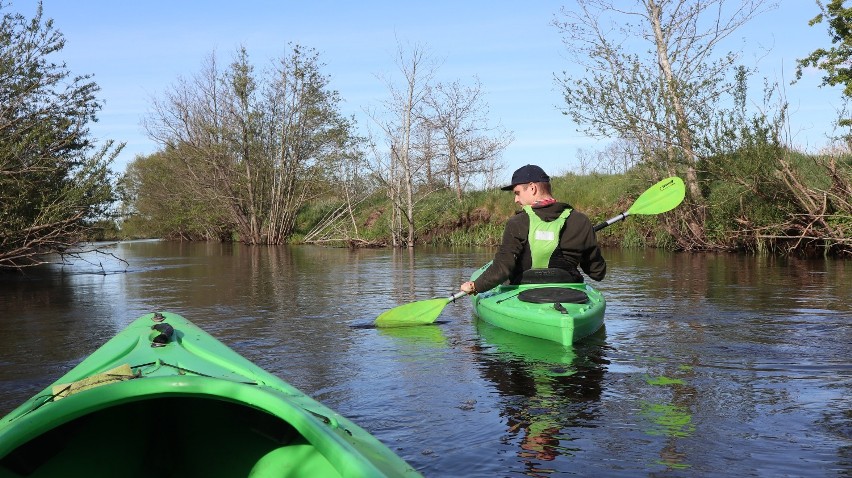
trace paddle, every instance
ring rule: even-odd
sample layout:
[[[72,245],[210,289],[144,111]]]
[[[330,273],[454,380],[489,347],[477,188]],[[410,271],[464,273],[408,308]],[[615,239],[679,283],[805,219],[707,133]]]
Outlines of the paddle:
[[[644,192],[628,210],[594,227],[595,232],[600,230],[631,215],[652,215],[667,212],[681,203],[684,198],[685,190],[683,181],[677,177],[670,177],[659,182]],[[436,298],[418,301],[396,307],[380,314],[373,323],[378,327],[402,327],[428,324],[434,322],[447,304],[466,295],[463,291],[448,298]]]
[[[598,231],[615,223],[624,219],[630,215],[654,215],[664,213],[678,206],[683,200],[685,196],[685,187],[683,181],[678,177],[670,177],[660,181],[640,195],[630,208],[626,211],[595,226],[593,230]]]
[[[466,295],[463,291],[458,293],[448,298],[444,298],[440,297],[431,299],[418,301],[399,306],[382,313],[375,320],[374,324],[378,327],[399,327],[430,324],[435,321],[446,305]]]

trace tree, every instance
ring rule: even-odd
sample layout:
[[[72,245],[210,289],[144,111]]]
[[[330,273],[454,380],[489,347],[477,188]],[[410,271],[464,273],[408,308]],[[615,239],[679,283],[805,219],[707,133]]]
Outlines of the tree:
[[[340,99],[337,92],[329,89],[329,78],[322,74],[318,54],[312,49],[294,45],[288,55],[277,59],[272,68],[261,73],[255,71],[244,48],[239,49],[230,65],[221,71],[213,54],[200,72],[191,81],[181,80],[162,99],[154,101],[154,112],[146,123],[149,136],[160,142],[173,160],[183,165],[187,181],[182,185],[186,194],[225,206],[241,242],[248,244],[281,244],[291,236],[295,227],[296,214],[305,202],[328,190],[330,172],[339,170],[340,162],[351,157],[360,140],[353,133],[353,120],[341,116],[338,110]]]
[[[764,0],[711,0],[700,2],[689,0],[633,0],[633,8],[609,0],[577,0],[576,7],[561,11],[566,19],[554,22],[564,36],[564,42],[574,63],[584,67],[584,73],[576,77],[566,72],[558,81],[563,89],[566,106],[564,112],[591,135],[627,140],[637,145],[646,161],[654,165],[658,176],[683,174],[688,187],[690,207],[680,208],[675,212],[688,227],[682,233],[671,226],[669,231],[679,237],[680,246],[687,249],[709,247],[703,227],[705,220],[705,198],[699,183],[696,164],[702,156],[702,136],[733,87],[730,79],[738,56],[732,52],[718,57],[713,51],[721,41],[764,10]]]
[[[227,204],[206,195],[187,194],[188,188],[174,186],[192,184],[192,178],[179,158],[182,152],[168,149],[145,156],[139,156],[128,165],[119,185],[124,209],[122,215],[124,219],[121,229],[126,237],[156,237],[175,240],[231,240],[233,229]]]
[[[816,0],[821,12],[808,22],[810,26],[822,23],[826,18],[831,42],[834,46],[827,50],[820,47],[803,59],[797,60],[796,80],[801,79],[804,69],[810,67],[816,68],[824,71],[825,75],[822,80],[822,86],[828,85],[832,86],[843,85],[843,96],[852,100],[852,64],[850,60],[852,56],[852,7],[843,7],[843,0],[832,0],[826,4]],[[839,122],[840,126],[852,126],[852,118],[841,118]]]
[[[316,51],[296,45],[289,56],[281,58],[266,85],[263,105],[265,133],[261,135],[265,161],[272,171],[267,234],[281,244],[294,230],[297,214],[305,202],[332,192],[353,192],[340,182],[350,178],[340,173],[359,161],[359,149],[363,140],[354,133],[355,119],[343,117],[339,111],[341,99],[337,91],[330,89],[330,78],[322,73],[322,64]]]
[[[457,200],[461,201],[465,183],[474,180],[478,176],[485,176],[497,166],[501,154],[513,139],[511,134],[504,131],[502,127],[493,127],[488,124],[488,109],[482,94],[481,84],[478,80],[471,86],[465,86],[458,81],[447,83],[439,83],[431,89],[425,100],[426,109],[425,114],[428,127],[435,130],[442,139],[441,149],[445,160],[443,167],[456,193]]]
[[[152,157],[138,157],[128,166],[124,181],[130,189],[135,206],[143,216],[158,226],[151,232],[163,237],[190,239],[207,238],[198,232],[212,228],[205,221],[208,214],[199,215],[197,209],[181,207],[179,213],[172,208],[177,204],[186,205],[195,201],[224,208],[232,226],[250,239],[251,233],[247,227],[235,181],[227,180],[233,176],[225,141],[225,94],[221,85],[220,70],[215,57],[210,55],[200,73],[190,80],[179,79],[176,85],[161,98],[152,100],[152,114],[143,122],[150,137],[162,145],[162,151]],[[163,185],[162,177],[173,177],[173,185]],[[193,214],[190,218],[185,217],[186,213]],[[161,190],[165,186],[168,192]]]
[[[640,159],[641,157],[636,144],[627,140],[622,139],[614,141],[608,145],[601,151],[591,152],[580,149],[577,153],[577,159],[579,163],[579,174],[584,175],[594,172],[606,174],[625,174],[633,168],[641,163]]]
[[[459,201],[466,186],[482,177],[487,184],[494,184],[497,171],[502,167],[499,161],[502,152],[512,139],[511,134],[498,127],[489,126],[488,111],[478,80],[473,86],[465,86],[459,81],[435,83],[437,64],[428,54],[424,46],[416,45],[407,50],[398,44],[397,62],[402,78],[398,85],[391,79],[386,79],[390,95],[381,111],[372,110],[368,113],[381,130],[383,136],[380,141],[373,141],[373,169],[376,177],[383,183],[393,207],[390,218],[393,245],[414,247],[416,227],[414,216],[418,202],[441,188],[453,186]]]
[[[64,47],[65,39],[49,19],[44,20],[42,7],[39,3],[35,16],[29,20],[19,14],[4,12],[0,26],[0,268],[20,268],[46,263],[46,254],[75,255],[82,250],[77,245],[93,232],[95,222],[109,217],[114,199],[113,174],[108,168],[123,147],[110,141],[99,147],[91,139],[88,126],[102,106],[95,96],[99,88],[90,75],[73,76],[65,64],[55,62],[54,58]],[[0,11],[10,8],[0,2]]]
[[[387,149],[383,151],[374,144],[374,171],[386,188],[393,210],[390,218],[393,244],[396,248],[404,243],[410,248],[415,247],[415,226],[414,215],[415,205],[418,199],[416,190],[417,176],[423,173],[423,169],[432,170],[426,162],[418,160],[416,153],[417,147],[414,141],[417,137],[430,139],[430,135],[422,135],[420,130],[426,127],[422,111],[429,86],[436,69],[434,62],[429,57],[424,46],[416,45],[408,51],[398,44],[397,55],[397,65],[403,77],[403,88],[398,88],[390,78],[386,80],[390,94],[382,113],[374,111],[369,113],[382,132]],[[406,237],[401,236],[404,228],[407,232]],[[431,160],[433,155],[429,154],[426,158]],[[423,152],[429,148],[420,148]]]

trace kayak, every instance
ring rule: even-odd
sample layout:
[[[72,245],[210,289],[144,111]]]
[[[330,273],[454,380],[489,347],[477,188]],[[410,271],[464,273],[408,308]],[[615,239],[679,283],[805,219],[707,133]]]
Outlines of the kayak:
[[[240,355],[181,316],[163,311],[140,317],[47,388],[0,420],[0,477],[113,477],[193,476],[216,477],[413,477],[422,475],[368,432]]]
[[[496,327],[516,333],[552,341],[565,345],[569,345],[593,334],[603,326],[606,303],[602,293],[586,283],[560,282],[567,277],[563,271],[556,269],[538,269],[526,272],[521,285],[500,285],[488,291],[471,296],[475,313],[478,318]],[[488,268],[490,262],[474,272],[471,277],[473,281]]]

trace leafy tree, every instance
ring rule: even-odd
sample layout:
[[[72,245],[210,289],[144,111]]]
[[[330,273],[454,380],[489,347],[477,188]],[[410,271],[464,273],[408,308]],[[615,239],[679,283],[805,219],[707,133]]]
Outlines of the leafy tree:
[[[122,213],[124,220],[121,230],[125,237],[132,238],[154,237],[177,240],[230,240],[232,231],[227,212],[227,205],[210,198],[187,193],[187,188],[175,187],[175,184],[187,184],[191,179],[185,168],[177,157],[181,152],[167,149],[147,156],[140,156],[128,165],[119,187],[125,209]]]
[[[45,21],[40,3],[32,20],[8,11],[9,5],[0,2],[0,9],[3,13],[0,25],[0,268],[20,268],[45,263],[47,254],[73,254],[81,252],[77,245],[94,232],[95,222],[108,216],[114,199],[113,176],[109,166],[124,144],[114,147],[111,141],[100,147],[92,142],[88,128],[102,106],[95,96],[99,89],[89,76],[72,76],[65,64],[55,62],[54,58],[64,47],[65,39],[49,19]]]
[[[703,227],[706,217],[706,199],[699,183],[697,163],[707,152],[701,150],[701,136],[732,89],[731,77],[738,56],[733,53],[718,55],[714,52],[719,43],[764,10],[765,0],[711,0],[699,2],[692,0],[576,0],[571,7],[565,7],[555,23],[563,34],[564,43],[575,64],[584,67],[580,75],[565,74],[559,81],[563,89],[566,106],[564,112],[589,133],[601,137],[628,140],[637,146],[646,162],[654,166],[657,176],[683,174],[689,193],[689,204],[671,215],[679,216],[686,227],[676,229],[670,225],[670,232],[679,235],[679,246],[688,249],[710,247]]]
[[[852,7],[843,7],[843,0],[832,0],[826,4],[816,1],[822,12],[809,21],[809,25],[813,26],[822,22],[827,19],[828,28],[833,46],[829,49],[819,48],[815,50],[806,58],[798,60],[796,79],[801,79],[804,69],[810,67],[820,69],[826,72],[821,84],[829,86],[844,85],[843,94],[847,99],[852,98],[852,64],[850,60],[852,56]],[[840,126],[852,126],[852,118],[841,118],[839,122]]]
[[[297,213],[306,202],[327,191],[329,171],[341,170],[340,162],[354,156],[351,152],[359,140],[353,133],[353,122],[339,114],[340,95],[329,88],[330,79],[321,72],[322,65],[315,50],[295,45],[287,56],[279,58],[268,71],[256,72],[244,47],[239,50],[230,64],[222,70],[213,54],[200,73],[189,80],[181,80],[160,99],[154,101],[154,110],[146,125],[149,135],[162,144],[181,179],[181,193],[187,202],[194,204],[200,199],[204,205],[221,208],[219,215],[205,207],[197,209],[196,226],[208,219],[216,221],[205,225],[205,231],[225,230],[219,222],[225,215],[241,241],[247,244],[282,244],[294,233]],[[147,189],[139,189],[138,201],[152,205],[165,198],[151,197]],[[155,163],[140,166],[153,172]],[[167,205],[162,205],[159,211],[168,211]]]

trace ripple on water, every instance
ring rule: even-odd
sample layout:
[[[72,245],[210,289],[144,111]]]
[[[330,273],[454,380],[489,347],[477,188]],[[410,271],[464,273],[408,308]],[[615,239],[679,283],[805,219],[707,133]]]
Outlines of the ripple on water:
[[[130,264],[131,273],[96,276],[95,269],[34,271],[21,281],[0,277],[0,401],[8,409],[41,389],[134,317],[164,307],[182,314],[250,359],[353,420],[395,450],[426,476],[835,476],[850,468],[852,369],[849,362],[852,263],[841,261],[792,261],[740,255],[672,254],[659,251],[606,251],[610,273],[599,286],[608,301],[605,330],[600,336],[556,353],[541,343],[527,348],[478,328],[467,300],[446,307],[435,325],[395,331],[366,328],[380,312],[410,301],[448,295],[494,251],[372,250],[356,251],[309,247],[258,248],[236,245],[147,243],[116,247]]]

